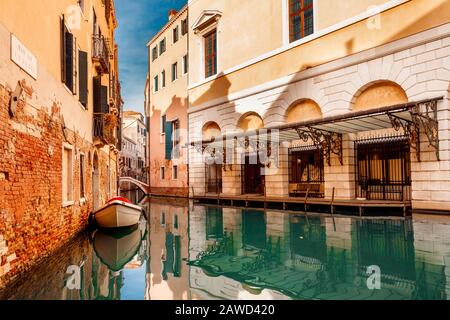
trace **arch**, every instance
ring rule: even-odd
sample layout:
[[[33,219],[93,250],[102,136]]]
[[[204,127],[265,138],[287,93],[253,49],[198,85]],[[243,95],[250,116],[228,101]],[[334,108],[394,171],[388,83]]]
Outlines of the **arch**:
[[[239,128],[245,132],[255,130],[262,129],[264,126],[264,122],[262,118],[255,112],[248,112],[241,117],[238,122],[238,128]]]
[[[202,139],[207,141],[214,140],[220,137],[221,135],[221,129],[219,125],[216,122],[212,121],[205,124],[202,129]]]
[[[287,110],[285,117],[286,123],[293,123],[303,121],[313,120],[322,118],[323,116],[320,106],[313,100],[309,99],[303,99],[295,101]]]
[[[407,94],[403,88],[398,84],[391,81],[386,80],[382,81],[378,81],[370,83],[362,87],[355,95],[352,101],[351,109],[354,111],[359,111],[406,103],[408,102],[408,98]]]

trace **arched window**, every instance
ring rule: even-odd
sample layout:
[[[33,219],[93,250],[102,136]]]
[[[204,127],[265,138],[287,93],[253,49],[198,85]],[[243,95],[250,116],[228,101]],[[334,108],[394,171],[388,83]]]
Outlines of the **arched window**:
[[[380,81],[382,82],[377,82],[367,85],[360,89],[353,99],[352,108],[353,111],[358,111],[371,109],[389,106],[406,103],[408,102],[408,98],[406,93],[401,86],[393,82],[387,81]]]
[[[257,113],[252,112],[246,114],[241,117],[238,123],[238,127],[245,132],[255,130],[261,129],[264,127],[264,123],[262,119]]]
[[[311,120],[318,119],[322,118],[322,114],[321,109],[317,103],[312,100],[305,99],[296,102],[289,107],[286,113],[286,123],[294,123],[298,122]]]
[[[208,122],[203,126],[202,133],[202,139],[206,141],[215,140],[221,137],[221,130],[219,125],[215,122]]]

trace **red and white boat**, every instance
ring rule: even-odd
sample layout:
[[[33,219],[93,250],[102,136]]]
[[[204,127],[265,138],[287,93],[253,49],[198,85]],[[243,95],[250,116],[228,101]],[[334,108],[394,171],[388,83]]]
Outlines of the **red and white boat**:
[[[95,212],[94,215],[97,225],[101,228],[119,228],[132,226],[138,224],[142,211],[142,207],[132,204],[128,199],[121,197],[115,197],[108,201],[105,206]]]

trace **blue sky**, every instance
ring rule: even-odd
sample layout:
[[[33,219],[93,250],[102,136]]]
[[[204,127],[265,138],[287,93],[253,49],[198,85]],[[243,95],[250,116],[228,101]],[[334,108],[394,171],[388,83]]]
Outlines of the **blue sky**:
[[[116,37],[119,47],[119,65],[120,79],[122,87],[122,94],[124,102],[124,109],[128,110],[132,109],[144,113],[144,93],[148,61],[147,60],[148,55],[146,45],[149,40],[167,22],[169,9],[174,9],[179,10],[185,4],[187,0],[115,0],[115,4],[119,26],[117,30]]]

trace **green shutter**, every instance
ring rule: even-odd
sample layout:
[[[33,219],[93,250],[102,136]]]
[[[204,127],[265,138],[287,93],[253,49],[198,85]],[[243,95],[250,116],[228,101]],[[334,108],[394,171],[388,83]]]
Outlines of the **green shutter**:
[[[87,52],[79,51],[79,100],[82,105],[86,108],[87,108],[88,98],[88,63],[87,58],[88,60],[88,56]]]
[[[108,96],[108,87],[106,86],[101,86],[101,112],[105,114],[109,113]]]
[[[172,122],[168,121],[166,122],[165,123],[165,156],[166,160],[171,160],[172,158],[172,151],[173,147],[172,138]]]
[[[74,53],[74,38],[72,34],[68,32],[66,32],[65,37],[65,82],[67,87],[73,92],[74,90],[73,75],[74,63],[73,51]]]
[[[101,110],[102,105],[101,100],[101,78],[100,76],[96,76],[93,80],[93,87],[94,107],[94,113],[99,113],[103,112]]]
[[[66,80],[65,61],[65,42],[66,44],[65,34],[66,30],[65,25],[65,21],[64,14],[61,19],[60,31],[61,33],[61,80],[64,84]]]

